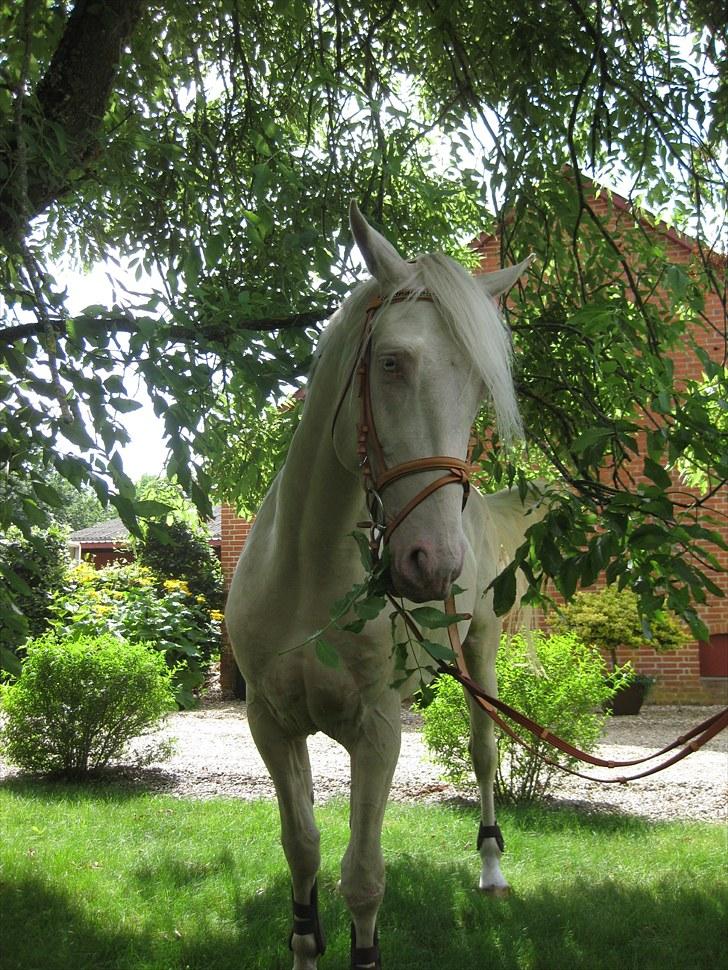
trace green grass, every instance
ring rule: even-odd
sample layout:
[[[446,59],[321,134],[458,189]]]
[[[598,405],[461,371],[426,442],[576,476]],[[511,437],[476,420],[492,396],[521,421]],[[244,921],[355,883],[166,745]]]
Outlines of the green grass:
[[[725,831],[717,825],[653,824],[625,818],[595,817],[539,809],[502,811],[500,821],[507,840],[506,870],[515,892],[507,901],[482,897],[475,888],[479,864],[473,845],[478,819],[471,808],[389,806],[383,837],[389,883],[379,922],[386,970],[579,970],[719,970],[727,966],[728,914]],[[14,781],[0,787],[0,968],[15,970],[290,970],[292,961],[286,945],[289,926],[289,882],[279,845],[277,808],[271,802],[246,803],[229,799],[201,802],[119,791],[113,784],[86,787]],[[348,966],[348,916],[335,886],[348,832],[346,807],[334,804],[317,808],[322,832],[321,907],[329,948],[319,966],[339,970]]]

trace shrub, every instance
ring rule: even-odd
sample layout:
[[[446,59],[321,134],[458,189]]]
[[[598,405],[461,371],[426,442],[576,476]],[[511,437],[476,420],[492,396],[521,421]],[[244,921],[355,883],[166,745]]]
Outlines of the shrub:
[[[186,522],[174,520],[170,522],[149,522],[143,539],[134,541],[134,550],[138,561],[151,569],[160,582],[167,578],[184,581],[193,595],[204,597],[211,609],[220,610],[223,602],[223,581],[220,563],[209,543],[209,534],[200,528],[196,529]]]
[[[0,612],[3,619],[0,623],[0,667],[17,676],[20,672],[19,650],[27,639],[41,636],[48,627],[53,596],[60,587],[69,562],[66,544],[66,533],[60,527],[52,527],[45,531],[33,531],[29,537],[23,537],[19,532],[0,537]],[[12,592],[12,602],[8,596]]]
[[[603,703],[614,694],[616,687],[608,684],[605,677],[606,666],[598,651],[585,645],[572,635],[547,635],[537,632],[531,636],[531,646],[523,636],[504,637],[496,662],[500,696],[502,700],[576,746],[590,752],[598,743],[607,715],[602,709]],[[457,785],[473,776],[469,753],[469,711],[461,686],[451,678],[442,677],[435,687],[435,698],[423,712],[425,741],[435,761],[444,767],[444,776]],[[543,798],[550,786],[557,769],[544,763],[539,756],[544,755],[565,765],[574,761],[535,738],[525,736],[534,753],[528,751],[496,728],[499,762],[495,785],[496,796],[501,802],[518,803]],[[539,671],[531,658],[531,650],[537,655]]]
[[[196,702],[195,692],[203,683],[209,660],[209,645],[219,641],[222,613],[210,609],[204,597],[193,593],[184,581],[171,579],[158,582],[152,571],[139,563],[113,564],[98,571],[88,564],[82,563],[68,570],[65,583],[55,600],[53,628],[61,636],[71,637],[79,634],[97,636],[108,633],[135,643],[146,642],[165,655],[167,664],[172,671],[179,705],[188,708]]]
[[[29,643],[21,674],[16,682],[3,688],[1,696],[6,721],[0,730],[0,749],[8,760],[29,771],[79,776],[104,767],[123,754],[130,741],[153,728],[164,714],[175,707],[171,677],[163,656],[144,644],[131,644],[110,635],[63,640],[50,634]]]
[[[133,547],[138,561],[149,568],[154,575],[158,590],[164,596],[177,583],[177,588],[186,590],[190,604],[204,604],[206,611],[193,612],[190,618],[203,620],[197,626],[198,634],[197,643],[205,658],[209,658],[220,650],[220,629],[209,624],[209,614],[212,610],[217,615],[222,609],[224,597],[224,587],[220,563],[209,543],[209,532],[199,527],[194,529],[188,522],[178,520],[149,522],[145,530],[144,539],[135,540]]]
[[[636,648],[647,646],[659,652],[664,652],[682,647],[690,639],[684,627],[673,613],[662,611],[651,617],[648,632],[643,625],[639,612],[637,595],[630,590],[607,587],[601,590],[578,592],[570,602],[561,608],[554,624],[554,629],[560,632],[572,632],[584,642],[607,652],[610,656],[613,669],[617,667],[617,648],[621,646]]]

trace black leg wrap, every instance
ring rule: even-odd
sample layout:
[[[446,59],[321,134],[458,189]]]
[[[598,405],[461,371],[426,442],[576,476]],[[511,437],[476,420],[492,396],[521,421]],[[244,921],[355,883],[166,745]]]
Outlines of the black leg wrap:
[[[289,940],[289,948],[292,949],[293,936],[314,934],[318,955],[325,953],[326,945],[324,936],[319,919],[318,911],[317,882],[315,881],[311,890],[309,904],[301,904],[295,901],[292,891],[293,917],[294,923]]]
[[[505,846],[502,833],[497,823],[491,826],[486,826],[481,821],[477,839],[477,849],[479,851],[485,838],[494,838],[501,853],[505,851]]]
[[[362,968],[374,968],[374,970],[382,970],[381,958],[380,955],[377,930],[375,929],[373,946],[369,947],[356,947],[356,933],[354,924],[352,922],[351,927],[351,970],[362,970]]]

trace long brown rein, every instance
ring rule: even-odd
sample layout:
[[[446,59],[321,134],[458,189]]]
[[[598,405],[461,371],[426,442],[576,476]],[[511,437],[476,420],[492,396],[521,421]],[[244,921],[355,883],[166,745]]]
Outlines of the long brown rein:
[[[384,303],[378,296],[367,305],[362,336],[351,374],[336,408],[333,423],[334,427],[344,400],[357,374],[360,403],[360,419],[357,429],[357,451],[370,517],[370,547],[375,561],[393,533],[416,507],[437,490],[449,484],[459,484],[463,489],[463,509],[469,495],[471,466],[470,460],[446,456],[423,457],[388,468],[381,443],[376,432],[369,379],[373,318]],[[470,676],[456,622],[447,627],[451,647],[455,660],[454,664],[440,664],[439,671],[455,678],[468,692],[483,711],[513,740],[547,764],[575,776],[600,783],[624,783],[646,777],[672,766],[699,749],[728,726],[728,706],[657,752],[638,759],[619,761],[601,759],[579,749],[496,697],[489,694]],[[518,734],[504,717],[518,724],[539,741],[554,747],[575,760],[607,769],[634,767],[652,761],[680,748],[674,755],[644,771],[627,776],[597,777],[581,773],[548,757]],[[434,469],[446,473],[421,489],[391,520],[386,521],[381,493],[389,485],[405,477]],[[391,597],[391,601],[418,642],[425,638],[406,610]],[[395,294],[386,305],[412,300],[433,301],[429,294],[403,291]],[[452,615],[457,612],[452,594],[444,602],[445,612]]]

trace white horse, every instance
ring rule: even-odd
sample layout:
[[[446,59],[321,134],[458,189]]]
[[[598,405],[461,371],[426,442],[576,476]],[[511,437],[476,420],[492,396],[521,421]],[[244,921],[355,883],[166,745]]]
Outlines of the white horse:
[[[321,340],[302,416],[286,461],[262,505],[239,562],[228,597],[226,620],[236,659],[247,684],[247,711],[253,737],[275,784],[281,819],[282,843],[291,873],[294,921],[290,942],[296,970],[314,970],[324,945],[316,904],[316,876],[321,861],[306,736],[321,730],[344,746],[351,758],[350,839],[341,867],[341,890],[352,917],[352,967],[380,968],[376,921],[386,882],[380,838],[386,803],[399,752],[401,700],[417,686],[411,681],[393,689],[397,679],[387,610],[358,633],[331,629],[326,635],[341,657],[337,668],[323,665],[316,655],[309,636],[326,625],[332,603],[363,578],[359,553],[350,534],[369,515],[362,486],[362,461],[377,482],[386,469],[433,456],[446,456],[391,479],[382,498],[386,522],[407,511],[416,492],[420,499],[388,536],[392,594],[417,603],[444,600],[456,578],[464,589],[456,608],[473,616],[458,626],[470,672],[491,694],[496,693],[495,658],[502,626],[492,610],[492,594],[482,595],[496,574],[503,545],[515,546],[528,524],[523,506],[513,492],[484,497],[474,491],[464,508],[461,487],[440,487],[422,496],[450,465],[456,466],[447,483],[461,482],[471,426],[484,396],[490,396],[501,437],[508,440],[521,432],[511,373],[511,344],[492,297],[509,289],[530,263],[475,278],[444,255],[424,255],[409,263],[365,221],[354,203],[349,216],[354,237],[373,279],[359,285],[331,320]],[[481,794],[480,889],[499,895],[508,890],[500,865],[502,840],[496,823],[493,796],[496,750],[491,721],[472,704],[472,756]],[[359,357],[367,357],[372,430],[357,432],[362,422],[361,398],[355,374]]]

